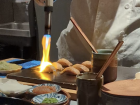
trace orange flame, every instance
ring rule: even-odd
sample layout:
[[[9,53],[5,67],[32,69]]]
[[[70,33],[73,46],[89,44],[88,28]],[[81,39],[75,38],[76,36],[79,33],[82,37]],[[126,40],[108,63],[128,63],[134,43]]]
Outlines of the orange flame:
[[[42,39],[43,52],[43,56],[40,67],[40,72],[43,72],[48,65],[52,65],[49,61],[49,54],[50,50],[51,36],[49,35],[44,35]]]

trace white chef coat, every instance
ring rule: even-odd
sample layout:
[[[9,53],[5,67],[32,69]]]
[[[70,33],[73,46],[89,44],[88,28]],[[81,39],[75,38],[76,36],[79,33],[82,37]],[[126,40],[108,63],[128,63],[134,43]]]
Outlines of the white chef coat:
[[[118,59],[122,66],[136,67],[140,67],[140,14],[140,0],[72,0],[71,5],[71,15],[76,21],[83,31],[85,33],[96,49],[114,49],[118,42],[118,40],[123,40],[124,42],[118,53]],[[59,59],[60,58],[65,58],[71,61],[81,62],[86,60],[90,60],[91,58],[91,52],[92,52],[90,48],[83,38],[70,21],[67,27],[67,28],[62,31],[60,36],[57,42],[58,52]]]

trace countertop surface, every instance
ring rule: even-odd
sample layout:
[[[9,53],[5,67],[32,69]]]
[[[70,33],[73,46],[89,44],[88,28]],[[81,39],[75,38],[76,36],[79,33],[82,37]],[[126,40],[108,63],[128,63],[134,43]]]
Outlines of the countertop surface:
[[[138,72],[140,72],[140,68],[136,68],[126,67],[118,67],[117,76],[117,81],[120,80],[133,79],[135,78],[135,74]],[[77,105],[77,101],[72,101],[74,100],[70,101],[70,105]],[[71,93],[75,94],[76,92],[76,90],[71,90],[70,93]],[[66,90],[68,90],[67,88]],[[13,58],[12,57],[12,59],[13,59]],[[8,60],[9,60],[9,59],[8,58]],[[11,60],[11,59],[10,58],[10,60]],[[73,92],[71,92],[71,91],[72,91]]]

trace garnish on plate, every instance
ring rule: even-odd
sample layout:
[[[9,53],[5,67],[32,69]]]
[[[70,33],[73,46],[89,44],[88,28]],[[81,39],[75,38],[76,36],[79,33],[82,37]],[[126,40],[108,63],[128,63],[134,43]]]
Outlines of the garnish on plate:
[[[44,94],[38,95],[34,97],[33,96],[32,102],[36,104],[44,105],[53,104],[58,104],[56,105],[60,104],[65,103],[68,99],[66,95],[57,93],[47,93],[49,94]]]
[[[46,98],[41,102],[44,103],[57,103],[59,101],[55,98]]]

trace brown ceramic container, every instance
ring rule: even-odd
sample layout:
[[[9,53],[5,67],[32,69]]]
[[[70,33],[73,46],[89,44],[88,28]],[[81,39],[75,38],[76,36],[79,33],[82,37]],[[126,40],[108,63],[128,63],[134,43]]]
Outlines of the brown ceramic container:
[[[98,51],[97,49],[98,53],[94,53],[93,51],[92,60],[92,64],[93,62],[92,68],[92,72],[97,73],[98,73],[101,68],[104,64],[111,54],[113,50],[111,49],[98,49]],[[117,67],[118,63],[117,59],[117,55],[116,55],[111,62],[103,74],[104,78],[104,83],[107,83],[115,81],[117,77]]]
[[[101,87],[103,83],[103,75],[101,78],[97,79],[95,79],[95,76],[98,74],[92,73],[84,73],[77,76],[77,82],[76,80],[77,86],[77,101],[78,105],[98,105],[100,97],[101,97]]]

